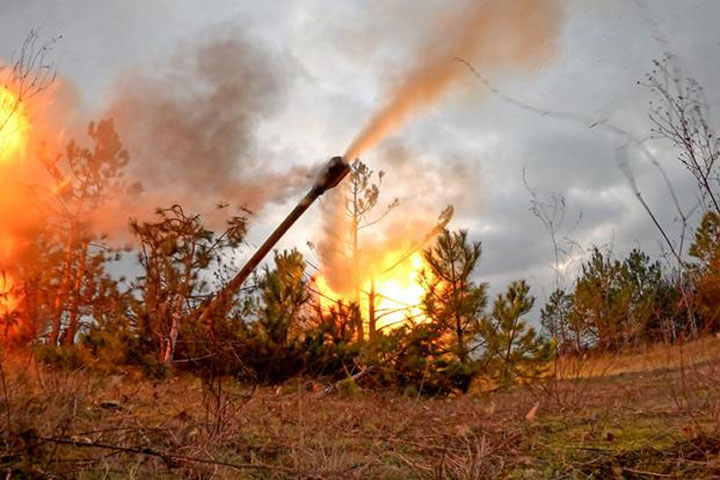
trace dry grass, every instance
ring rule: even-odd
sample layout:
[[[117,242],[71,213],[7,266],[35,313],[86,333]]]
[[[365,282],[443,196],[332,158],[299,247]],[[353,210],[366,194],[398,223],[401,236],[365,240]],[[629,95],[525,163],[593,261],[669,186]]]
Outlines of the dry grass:
[[[29,360],[5,360],[0,424],[3,429],[0,463],[8,478],[245,478],[268,479],[302,478],[459,479],[509,478],[712,478],[720,475],[718,431],[720,406],[720,380],[713,362],[701,362],[679,368],[660,368],[580,380],[585,395],[570,408],[550,394],[523,389],[444,399],[405,397],[392,392],[365,392],[321,398],[308,383],[298,380],[278,388],[259,388],[247,399],[253,388],[230,381],[224,385],[230,408],[224,410],[224,427],[218,430],[200,380],[187,375],[155,383],[133,375],[104,377],[84,371],[51,372]],[[526,420],[525,415],[538,401],[540,405],[533,421]],[[578,389],[577,382],[559,382],[557,389]],[[642,365],[653,365],[653,352]]]
[[[568,356],[559,361],[558,370],[558,375],[561,379],[588,378],[602,377],[622,374],[654,371],[667,368],[674,369],[720,360],[720,339],[714,336],[709,336],[685,344],[671,345],[658,344],[650,346],[639,352],[593,354],[580,358],[573,356]]]

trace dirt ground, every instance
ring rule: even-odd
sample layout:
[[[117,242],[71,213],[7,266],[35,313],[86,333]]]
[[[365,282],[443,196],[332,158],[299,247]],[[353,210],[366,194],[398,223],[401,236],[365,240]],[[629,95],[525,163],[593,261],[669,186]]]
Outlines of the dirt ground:
[[[279,387],[255,387],[227,381],[210,385],[189,374],[155,382],[133,374],[105,376],[89,371],[51,371],[29,359],[3,362],[0,467],[8,478],[191,478],[323,479],[327,478],[428,479],[571,479],[720,478],[720,374],[715,356],[706,352],[715,342],[686,347],[680,358],[676,349],[653,369],[640,358],[663,356],[658,350],[637,357],[617,356],[628,367],[590,376],[580,373],[607,359],[576,359],[576,368],[566,361],[563,380],[493,392],[476,392],[451,398],[407,397],[397,393],[353,389],[324,396],[316,383],[298,379]]]

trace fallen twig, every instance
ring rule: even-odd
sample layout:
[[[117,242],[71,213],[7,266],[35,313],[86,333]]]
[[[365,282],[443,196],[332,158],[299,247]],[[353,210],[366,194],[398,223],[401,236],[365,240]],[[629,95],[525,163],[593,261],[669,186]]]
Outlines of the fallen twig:
[[[339,389],[339,385],[343,382],[348,380],[348,379],[344,379],[330,385],[321,391],[319,397],[325,397],[333,393]],[[350,376],[351,377],[348,378],[354,382],[362,378],[368,374],[376,370],[376,367],[365,367],[357,373]]]
[[[158,457],[163,460],[170,469],[176,467],[175,461],[181,461],[222,466],[238,470],[260,470],[277,471],[285,473],[297,473],[293,470],[281,467],[264,464],[252,463],[236,463],[219,461],[181,455],[164,452],[147,447],[124,447],[116,445],[74,440],[70,438],[60,437],[48,437],[29,434],[31,435],[22,435],[26,438],[31,438],[39,441],[85,448],[95,448],[111,450],[118,452],[150,456]]]
[[[634,474],[648,476],[652,477],[669,478],[675,478],[675,476],[673,475],[639,470],[627,467],[621,467],[623,471]]]

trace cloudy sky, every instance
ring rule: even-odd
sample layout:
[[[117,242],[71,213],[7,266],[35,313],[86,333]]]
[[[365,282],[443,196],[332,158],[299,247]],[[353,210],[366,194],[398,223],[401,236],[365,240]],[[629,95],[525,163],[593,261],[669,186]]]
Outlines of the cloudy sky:
[[[63,35],[52,54],[63,82],[77,93],[77,116],[88,120],[117,112],[125,115],[128,143],[145,165],[140,170],[161,189],[177,171],[201,175],[207,187],[196,195],[211,197],[214,191],[232,197],[235,186],[253,193],[237,197],[255,211],[249,243],[257,244],[298,199],[308,182],[306,168],[344,151],[370,116],[386,102],[387,94],[422,57],[424,48],[444,39],[435,22],[462,7],[461,0],[375,0],[336,2],[324,0],[285,0],[281,2],[242,0],[0,0],[0,58],[10,59],[29,29],[39,28],[43,37]],[[562,232],[584,247],[609,245],[618,256],[637,246],[657,256],[660,238],[617,165],[623,142],[601,127],[522,109],[494,95],[468,71],[450,92],[363,156],[373,169],[386,171],[383,198],[400,197],[396,222],[421,214],[432,220],[445,204],[453,203],[457,211],[451,227],[468,229],[472,238],[483,242],[484,253],[477,276],[499,291],[510,279],[527,278],[542,299],[550,287],[552,251],[546,231],[528,210],[530,197],[523,184],[522,171],[541,197],[552,191],[565,195],[568,210]],[[720,108],[720,89],[716,81],[720,72],[720,3],[716,0],[567,0],[553,57],[524,72],[481,72],[506,96],[541,109],[578,114],[617,125],[639,139],[649,135],[648,90],[637,83],[666,51],[678,56],[678,65],[705,86],[710,107]],[[169,147],[150,151],[127,116],[153,122],[153,101],[180,102],[171,115],[197,114],[201,121],[184,125],[188,136],[230,135],[241,140],[219,153],[232,163],[205,163],[205,144],[189,146],[192,155],[169,167],[157,153],[183,155]],[[674,237],[680,232],[660,173],[640,152],[630,149],[627,157],[638,184],[649,205]],[[649,148],[663,164],[685,209],[696,201],[691,181],[677,163],[668,144],[650,141]],[[322,211],[316,205],[283,243],[305,247],[306,240],[317,241]],[[203,84],[228,88],[228,101],[219,105]],[[281,193],[265,194],[243,176],[263,179],[260,185]],[[209,50],[218,41],[232,44],[226,51]],[[217,116],[226,120],[201,131]],[[289,182],[275,178],[288,171]],[[227,176],[238,177],[237,183],[224,182]],[[482,38],[491,45],[499,39]]]

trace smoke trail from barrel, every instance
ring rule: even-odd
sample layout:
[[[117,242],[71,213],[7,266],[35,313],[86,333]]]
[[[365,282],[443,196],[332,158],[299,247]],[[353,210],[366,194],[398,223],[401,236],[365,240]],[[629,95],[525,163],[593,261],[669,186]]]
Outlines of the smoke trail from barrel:
[[[392,132],[402,127],[411,117],[439,100],[468,73],[467,67],[460,60],[471,62],[482,72],[507,73],[515,70],[530,69],[552,58],[556,52],[556,41],[561,24],[563,0],[467,0],[460,3],[462,7],[439,20],[437,15],[431,19],[438,27],[427,36],[431,42],[418,47],[405,76],[389,93],[384,106],[372,116],[345,152],[345,158],[353,160],[380,142]],[[348,261],[345,249],[349,219],[345,214],[342,190],[332,193],[323,212],[323,236],[317,245],[326,275],[336,292],[348,288]],[[414,215],[406,210],[406,215]]]
[[[474,62],[482,70],[524,67],[531,67],[551,57],[555,51],[555,40],[561,18],[561,0],[475,0],[468,3],[466,7],[445,22],[441,22],[431,45],[419,49],[416,63],[407,76],[391,93],[385,106],[374,115],[346,151],[345,158],[354,159],[379,142],[393,131],[403,126],[409,118],[419,110],[434,103],[468,71],[454,59],[459,58]]]

